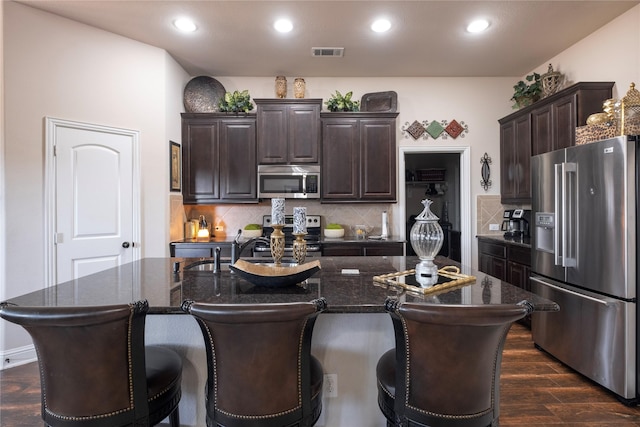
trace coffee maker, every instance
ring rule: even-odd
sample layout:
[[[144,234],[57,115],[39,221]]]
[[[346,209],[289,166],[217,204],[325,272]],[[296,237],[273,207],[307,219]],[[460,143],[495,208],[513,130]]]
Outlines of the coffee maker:
[[[502,231],[505,231],[504,236],[506,238],[526,238],[530,237],[529,226],[531,214],[531,210],[519,209],[515,209],[513,210],[506,210],[503,215]]]
[[[505,236],[506,238],[508,232],[510,236],[511,229],[510,225],[511,221],[511,217],[513,213],[513,210],[505,210],[503,213],[503,220],[501,226],[501,231],[505,232]]]

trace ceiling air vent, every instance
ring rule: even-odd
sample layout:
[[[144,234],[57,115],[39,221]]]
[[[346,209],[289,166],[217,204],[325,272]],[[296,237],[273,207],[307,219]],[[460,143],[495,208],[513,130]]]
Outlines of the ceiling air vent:
[[[344,53],[344,48],[340,47],[312,47],[312,56],[317,57],[343,57]]]

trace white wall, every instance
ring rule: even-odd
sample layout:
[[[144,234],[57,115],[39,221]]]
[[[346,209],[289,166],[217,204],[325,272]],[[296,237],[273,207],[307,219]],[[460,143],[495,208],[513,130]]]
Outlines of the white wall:
[[[4,2],[4,33],[3,46],[5,98],[5,158],[4,177],[7,181],[5,204],[7,227],[3,243],[12,245],[5,257],[3,299],[41,289],[44,283],[44,208],[43,204],[44,142],[44,116],[112,126],[140,131],[142,257],[160,257],[168,255],[168,192],[169,139],[179,140],[183,88],[189,77],[164,50],[147,45],[12,2]],[[10,324],[3,348],[15,348],[31,342]]]
[[[4,96],[4,55],[0,55],[0,236],[6,236],[6,232],[5,209],[6,205],[5,198],[5,165],[4,154],[5,150],[4,125],[4,113],[5,109]],[[0,272],[6,271],[6,239],[0,238]],[[0,2],[0,47],[3,46],[4,23],[4,2]],[[0,301],[5,300],[6,280],[6,275],[0,273]],[[5,349],[5,332],[6,322],[0,322],[0,350]]]
[[[554,70],[562,72],[570,83],[582,81],[615,81],[613,97],[617,99],[623,98],[629,88],[631,81],[640,84],[640,5],[638,5],[600,29],[554,57],[545,62],[534,70],[540,73],[546,72],[550,62],[553,66]]]

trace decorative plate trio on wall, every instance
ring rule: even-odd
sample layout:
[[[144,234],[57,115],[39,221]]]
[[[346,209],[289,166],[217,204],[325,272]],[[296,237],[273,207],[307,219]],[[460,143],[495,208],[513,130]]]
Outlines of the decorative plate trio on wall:
[[[416,120],[412,123],[406,122],[402,129],[406,139],[410,136],[415,140],[421,138],[426,140],[430,137],[434,139],[440,138],[445,139],[449,137],[455,139],[459,136],[464,139],[466,133],[468,133],[468,126],[462,121],[459,122],[454,119],[450,122],[447,120],[436,121],[438,120],[429,121],[427,120],[420,122]]]

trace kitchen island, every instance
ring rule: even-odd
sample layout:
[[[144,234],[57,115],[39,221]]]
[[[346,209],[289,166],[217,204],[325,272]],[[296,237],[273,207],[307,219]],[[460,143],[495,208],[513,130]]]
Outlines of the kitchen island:
[[[9,300],[13,304],[35,306],[99,305],[124,303],[147,298],[150,307],[145,338],[148,344],[163,344],[175,349],[184,358],[183,395],[180,405],[182,426],[202,427],[205,423],[204,390],[206,378],[206,362],[203,337],[195,321],[179,309],[182,301],[188,299],[204,302],[235,303],[260,303],[306,301],[321,297],[326,299],[328,308],[316,321],[311,352],[322,362],[326,374],[337,374],[337,397],[325,397],[323,411],[317,426],[352,426],[355,419],[359,425],[370,427],[385,426],[386,422],[377,405],[375,366],[379,357],[394,344],[394,333],[389,315],[384,312],[383,304],[387,296],[393,295],[404,300],[458,305],[516,303],[525,300],[537,311],[554,311],[558,309],[556,304],[482,273],[460,266],[461,273],[477,277],[475,281],[463,287],[427,296],[405,291],[399,287],[374,283],[373,276],[403,271],[413,268],[418,261],[418,257],[322,257],[320,271],[310,278],[305,285],[274,289],[255,287],[224,268],[219,274],[204,270],[184,270],[184,266],[196,259],[162,258],[144,259]],[[436,262],[442,266],[456,263],[440,257]],[[358,274],[343,274],[343,269],[358,270]],[[179,262],[179,272],[174,272],[175,262]]]

